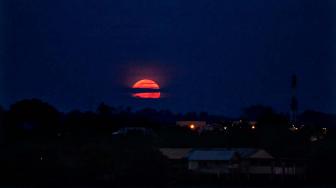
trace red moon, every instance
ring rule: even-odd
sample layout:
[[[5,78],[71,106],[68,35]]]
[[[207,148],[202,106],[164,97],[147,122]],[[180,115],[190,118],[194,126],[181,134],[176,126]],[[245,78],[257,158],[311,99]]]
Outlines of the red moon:
[[[160,88],[159,83],[158,85],[155,81],[147,79],[142,79],[133,84],[132,88],[135,89],[142,89],[155,90],[159,90]],[[134,92],[133,97],[147,99],[158,99],[161,97],[161,93],[156,91],[152,91],[148,92],[143,92],[135,93]]]

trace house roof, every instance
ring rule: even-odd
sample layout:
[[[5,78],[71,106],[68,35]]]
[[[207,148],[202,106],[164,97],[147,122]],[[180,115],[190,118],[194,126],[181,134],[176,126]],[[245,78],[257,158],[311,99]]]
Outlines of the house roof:
[[[187,157],[189,153],[192,149],[193,148],[161,148],[159,149],[161,153],[169,159],[177,159],[175,160],[180,159],[187,158]]]
[[[262,149],[258,150],[256,151],[258,152],[256,152],[249,157],[249,158],[254,159],[271,159],[275,158],[266,151]]]
[[[204,160],[209,161],[227,161],[232,160],[235,156],[237,154],[242,158],[264,159],[268,159],[273,158],[271,155],[264,150],[255,149],[249,148],[234,148],[230,149],[224,148],[213,148],[211,149],[196,149],[190,152],[189,157],[188,155],[188,160],[196,160],[200,161]]]
[[[224,160],[222,161],[230,160],[232,159],[235,153],[234,151],[229,151],[211,150],[194,150],[196,151],[192,151],[188,157],[188,160],[208,160],[206,161],[213,160]]]

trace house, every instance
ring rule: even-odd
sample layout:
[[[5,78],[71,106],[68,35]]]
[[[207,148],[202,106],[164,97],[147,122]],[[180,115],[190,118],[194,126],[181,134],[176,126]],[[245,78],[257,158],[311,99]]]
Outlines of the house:
[[[180,179],[181,178],[185,178],[185,176],[188,172],[188,160],[187,158],[189,154],[192,150],[192,148],[160,148],[159,150],[163,156],[164,156],[168,159],[171,170],[172,170],[176,180]]]
[[[286,159],[282,158],[276,158],[269,153],[265,149],[243,148],[208,148],[204,149],[195,149],[191,151],[188,157],[188,169],[193,172],[209,174],[225,175],[240,174],[244,174],[248,176],[275,176],[288,177],[290,176],[303,177],[305,172],[304,164],[303,160]]]
[[[272,155],[262,149],[242,148],[234,148],[230,149],[224,148],[209,148],[207,149],[196,149],[190,152],[188,159],[188,169],[192,171],[197,172],[215,174],[230,174],[234,173],[255,174],[272,174],[273,170],[272,163],[274,159]]]
[[[189,154],[192,150],[192,148],[161,148],[159,149],[162,154],[170,160],[184,160],[184,159],[186,160]]]

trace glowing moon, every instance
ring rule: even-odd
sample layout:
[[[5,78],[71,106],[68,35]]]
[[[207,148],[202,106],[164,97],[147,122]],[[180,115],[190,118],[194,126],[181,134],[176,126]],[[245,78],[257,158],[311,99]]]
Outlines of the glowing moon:
[[[152,80],[146,79],[142,79],[144,80],[141,80],[135,83],[132,88],[148,89],[160,89],[159,85],[154,81]]]
[[[143,92],[138,92],[133,94],[133,97],[147,99],[157,99],[161,97],[161,93],[159,91],[155,91],[160,89],[160,88],[159,84],[152,80],[146,79],[142,79],[133,84],[132,88],[135,89],[140,89],[145,91]]]

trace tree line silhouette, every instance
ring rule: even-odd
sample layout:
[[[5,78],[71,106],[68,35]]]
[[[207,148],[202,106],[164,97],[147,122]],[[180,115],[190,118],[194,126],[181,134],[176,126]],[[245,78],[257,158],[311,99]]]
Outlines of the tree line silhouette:
[[[4,183],[29,183],[33,184],[48,183],[65,183],[70,184],[89,183],[140,184],[165,184],[176,179],[167,159],[157,150],[162,147],[241,147],[264,148],[276,156],[289,158],[306,159],[308,166],[308,176],[312,177],[309,181],[333,181],[333,172],[336,167],[334,160],[336,156],[335,115],[312,111],[306,111],[299,115],[300,125],[299,131],[290,131],[288,115],[275,112],[271,107],[256,105],[244,109],[238,125],[232,126],[236,119],[212,115],[205,112],[198,113],[194,112],[180,114],[165,110],[158,110],[147,108],[135,111],[128,107],[112,107],[103,103],[98,106],[96,111],[83,111],[75,110],[67,113],[61,112],[51,105],[38,99],[27,99],[16,102],[7,110],[0,107],[1,137],[1,146],[2,154],[0,158],[3,174],[0,179]],[[201,133],[193,131],[187,128],[176,126],[177,120],[200,120],[229,128],[224,131],[205,131]],[[120,136],[111,134],[123,127],[144,127],[152,130],[155,134],[151,136],[138,135]],[[256,129],[251,129],[249,120],[257,121]]]

